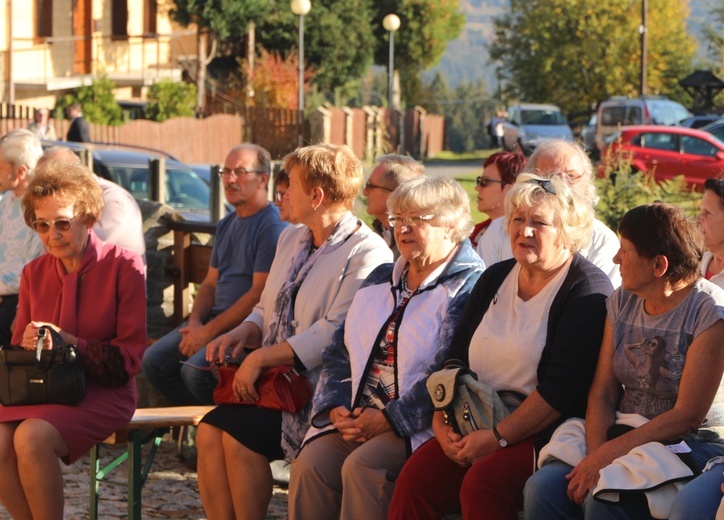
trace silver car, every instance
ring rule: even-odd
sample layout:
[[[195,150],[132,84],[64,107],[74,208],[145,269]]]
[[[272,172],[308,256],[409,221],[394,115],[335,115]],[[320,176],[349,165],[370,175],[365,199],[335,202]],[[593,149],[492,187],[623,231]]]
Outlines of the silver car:
[[[573,133],[561,111],[558,107],[548,104],[519,104],[508,107],[508,120],[503,123],[503,147],[509,151],[519,147],[525,155],[530,155],[537,146],[544,140],[561,139],[573,142]]]

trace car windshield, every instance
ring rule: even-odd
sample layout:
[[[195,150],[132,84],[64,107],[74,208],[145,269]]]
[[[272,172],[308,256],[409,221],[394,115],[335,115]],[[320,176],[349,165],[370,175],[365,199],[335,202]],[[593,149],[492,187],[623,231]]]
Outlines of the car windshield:
[[[205,181],[196,173],[190,170],[173,168],[167,168],[166,173],[166,204],[176,209],[205,210],[209,209],[210,190]],[[118,166],[108,166],[112,179],[122,186],[138,199],[147,200],[148,196],[148,167]]]
[[[523,125],[565,125],[566,121],[561,112],[553,110],[525,110],[521,112],[521,120]]]

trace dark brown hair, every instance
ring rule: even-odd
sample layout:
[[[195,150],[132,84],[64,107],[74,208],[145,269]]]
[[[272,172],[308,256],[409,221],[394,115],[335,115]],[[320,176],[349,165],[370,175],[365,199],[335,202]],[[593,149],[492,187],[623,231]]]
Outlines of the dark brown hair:
[[[709,190],[719,196],[719,202],[722,207],[724,207],[724,178],[708,178],[705,182],[704,187],[704,191]]]
[[[618,229],[620,235],[632,243],[639,255],[649,259],[662,255],[667,258],[669,265],[665,276],[671,283],[694,280],[699,276],[699,267],[703,254],[703,237],[697,224],[689,219],[682,209],[669,203],[658,202],[634,208],[624,215],[619,224]]]

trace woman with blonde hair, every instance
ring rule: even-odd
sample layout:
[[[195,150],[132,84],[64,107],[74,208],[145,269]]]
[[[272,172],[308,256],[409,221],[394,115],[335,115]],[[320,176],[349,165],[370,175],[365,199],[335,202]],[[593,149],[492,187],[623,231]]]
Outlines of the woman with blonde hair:
[[[344,320],[355,293],[363,281],[378,265],[391,261],[392,253],[382,239],[350,212],[363,181],[362,165],[347,146],[315,145],[297,149],[284,158],[284,168],[289,174],[290,186],[285,196],[288,200],[292,219],[302,225],[288,228],[281,234],[272,267],[259,303],[243,323],[210,343],[207,348],[207,360],[223,362],[227,356],[243,359],[233,381],[234,393],[241,402],[252,406],[259,398],[255,384],[265,369],[281,365],[293,365],[315,385],[321,369],[322,350],[331,343],[334,332]],[[199,487],[203,504],[209,518],[265,518],[272,491],[272,477],[269,461],[295,458],[309,425],[311,404],[294,413],[224,403],[204,417],[197,434]]]
[[[452,342],[451,358],[460,359],[485,383],[496,391],[516,391],[526,399],[492,430],[477,430],[461,438],[445,421],[443,412],[435,412],[433,423],[435,437],[418,449],[405,464],[396,482],[389,515],[391,519],[435,519],[461,507],[463,518],[516,519],[522,506],[522,492],[526,481],[533,472],[535,446],[549,435],[557,424],[569,417],[583,415],[597,357],[605,314],[605,300],[612,290],[611,283],[603,272],[577,253],[590,237],[593,214],[592,206],[556,175],[546,178],[522,173],[505,199],[505,218],[514,258],[488,267],[473,289]]]

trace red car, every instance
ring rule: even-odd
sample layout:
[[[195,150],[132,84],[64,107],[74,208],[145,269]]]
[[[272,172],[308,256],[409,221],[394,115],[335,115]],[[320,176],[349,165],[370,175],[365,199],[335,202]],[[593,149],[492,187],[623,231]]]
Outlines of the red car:
[[[682,174],[688,183],[692,185],[698,190],[703,190],[703,185],[706,179],[724,174],[724,143],[707,132],[681,127],[650,125],[622,127],[620,132],[611,136],[602,153],[603,161],[610,161],[619,156],[630,156],[633,169],[640,171],[654,171],[655,179],[668,179]]]

